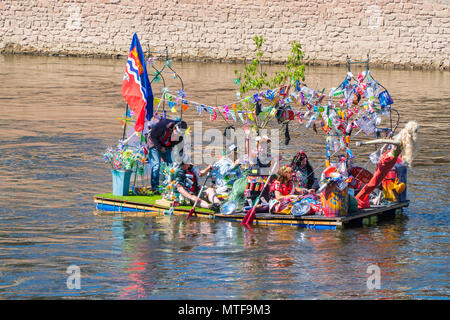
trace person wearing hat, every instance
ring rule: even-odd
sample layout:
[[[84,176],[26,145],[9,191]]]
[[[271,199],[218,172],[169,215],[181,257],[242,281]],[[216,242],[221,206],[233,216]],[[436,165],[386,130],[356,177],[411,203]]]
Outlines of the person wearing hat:
[[[297,181],[300,187],[306,189],[310,193],[315,193],[315,179],[313,167],[311,165],[306,154],[302,149],[297,154],[292,161],[290,166],[291,166],[293,170],[297,173]]]
[[[172,164],[172,148],[183,141],[183,136],[187,128],[187,125],[185,121],[179,121],[168,119],[161,119],[150,131],[147,137],[147,145],[149,150],[149,154],[151,167],[151,184],[152,190],[155,194],[158,193],[160,167],[161,159],[168,165]]]
[[[189,200],[192,205],[198,200],[198,205],[203,208],[214,210],[218,210],[222,202],[217,197],[213,188],[209,188],[201,194],[198,199],[198,194],[200,190],[199,178],[204,176],[214,167],[210,165],[204,169],[200,170],[190,162],[190,158],[185,155],[179,165],[179,167],[175,173],[174,177],[176,190],[185,199]]]
[[[237,146],[233,144],[228,147],[228,152],[223,154],[223,155],[218,161],[213,164],[212,173],[212,181],[213,181],[216,193],[220,196],[228,195],[232,188],[234,183],[241,176],[240,167],[240,161],[237,156]],[[232,154],[233,159],[224,155],[228,155]]]

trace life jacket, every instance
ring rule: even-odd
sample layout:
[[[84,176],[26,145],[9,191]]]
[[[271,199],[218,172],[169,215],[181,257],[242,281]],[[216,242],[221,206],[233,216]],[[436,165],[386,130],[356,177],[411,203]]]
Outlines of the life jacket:
[[[197,193],[198,189],[198,182],[197,177],[192,167],[186,171],[185,174],[187,175],[191,175],[192,177],[192,184],[189,189],[189,192],[192,193]]]
[[[163,120],[167,119],[164,114],[163,116],[156,114],[155,114],[150,121],[149,126],[149,130],[146,137],[147,141],[147,145],[151,148],[154,145],[150,137],[151,131]],[[165,134],[164,135],[160,140],[161,145],[167,148],[171,148],[175,145],[175,141],[171,141],[171,137],[174,129],[174,125],[172,128],[166,128]]]
[[[173,146],[173,141],[171,141],[171,137],[173,132],[174,127],[167,129],[165,134],[161,139],[160,141],[163,146],[169,148]]]

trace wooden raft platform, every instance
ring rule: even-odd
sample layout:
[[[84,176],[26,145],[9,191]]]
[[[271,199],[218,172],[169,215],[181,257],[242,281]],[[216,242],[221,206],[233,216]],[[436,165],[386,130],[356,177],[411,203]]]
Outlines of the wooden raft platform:
[[[386,205],[374,206],[369,209],[363,209],[349,215],[342,217],[327,217],[320,215],[313,215],[297,217],[291,215],[287,215],[264,213],[257,213],[253,223],[255,225],[288,225],[316,229],[338,229],[346,227],[368,225],[376,223],[379,221],[392,219],[397,215],[402,214],[402,208],[409,206],[409,200],[402,202],[397,202]],[[166,215],[170,206],[165,205],[144,203],[101,196],[95,196],[94,201],[96,204],[96,208],[100,214],[121,214],[127,216],[134,216],[149,217]],[[246,213],[237,213],[228,215],[217,213],[204,209],[196,209],[192,218],[199,218],[220,219],[241,222]],[[187,215],[190,209],[185,207],[174,207],[173,215]]]

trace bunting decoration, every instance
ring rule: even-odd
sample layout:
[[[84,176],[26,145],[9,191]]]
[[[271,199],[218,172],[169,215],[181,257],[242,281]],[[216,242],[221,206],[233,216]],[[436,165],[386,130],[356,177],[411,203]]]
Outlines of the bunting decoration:
[[[348,147],[350,140],[350,134],[353,129],[358,128],[357,134],[361,132],[367,135],[379,134],[380,130],[376,128],[380,116],[389,114],[390,106],[393,102],[387,91],[380,92],[380,86],[376,80],[371,77],[369,69],[355,77],[349,72],[342,83],[337,87],[330,90],[326,100],[325,90],[315,90],[298,81],[292,86],[286,85],[264,91],[258,92],[246,97],[237,94],[238,100],[227,104],[215,106],[200,103],[186,99],[183,91],[172,92],[167,88],[163,88],[162,98],[154,98],[154,104],[160,104],[165,101],[173,113],[177,112],[176,106],[181,106],[184,113],[193,106],[200,117],[204,111],[208,113],[211,121],[215,121],[220,113],[225,121],[232,121],[253,124],[264,119],[277,118],[279,123],[287,123],[294,120],[298,126],[303,126],[307,129],[311,129],[318,135],[320,128],[326,136],[327,159],[333,154],[341,151],[351,159],[353,155]],[[286,141],[290,140],[289,130],[286,125]]]

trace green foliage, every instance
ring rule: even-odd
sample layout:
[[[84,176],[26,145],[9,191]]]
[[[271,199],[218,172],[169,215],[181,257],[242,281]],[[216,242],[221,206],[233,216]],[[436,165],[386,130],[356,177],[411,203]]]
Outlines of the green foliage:
[[[267,73],[263,70],[261,61],[263,56],[262,46],[264,42],[263,36],[256,36],[253,38],[256,48],[256,57],[251,64],[244,67],[244,73],[237,70],[234,71],[238,77],[235,82],[240,84],[240,93],[243,94],[253,90],[260,91],[265,88],[272,89],[284,84],[293,84],[297,81],[304,81],[305,79],[304,73],[305,67],[303,60],[304,55],[300,44],[296,41],[291,42],[291,51],[285,66],[285,70],[276,71],[274,76],[269,79]]]
[[[244,74],[235,69],[235,73],[238,77],[238,82],[240,85],[240,92],[245,93],[253,89],[257,90],[261,90],[265,86],[270,86],[269,82],[267,79],[267,73],[262,70],[261,59],[263,55],[261,48],[264,42],[263,37],[261,36],[256,36],[253,38],[256,48],[256,57],[251,64],[244,67]]]
[[[304,55],[301,49],[301,45],[294,40],[291,44],[291,52],[287,59],[286,70],[279,71],[275,72],[275,76],[271,78],[270,83],[272,87],[290,83],[291,84],[295,84],[296,81],[304,81],[305,79],[304,73],[305,67],[303,60]]]
[[[267,74],[263,69],[262,62],[263,52],[262,48],[264,41],[263,36],[256,36],[253,38],[256,49],[256,57],[251,64],[245,66],[243,72],[236,70],[234,71],[237,77],[234,82],[239,85],[239,92],[243,95],[252,91],[260,92],[267,89],[275,89],[283,85],[294,85],[296,81],[304,82],[305,78],[304,74],[305,68],[303,61],[304,55],[300,44],[296,41],[291,42],[291,51],[283,70],[279,70],[275,72],[274,76],[269,79]],[[261,117],[255,117],[254,127],[258,133],[258,129],[265,127],[272,116],[260,114]],[[255,112],[255,105],[251,102],[243,100],[239,108],[251,112]]]

